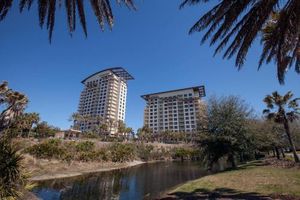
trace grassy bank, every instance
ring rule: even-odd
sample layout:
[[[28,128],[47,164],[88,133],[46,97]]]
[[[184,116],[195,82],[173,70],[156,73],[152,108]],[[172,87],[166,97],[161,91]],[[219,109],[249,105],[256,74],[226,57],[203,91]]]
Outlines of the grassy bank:
[[[169,196],[163,199],[207,199],[205,198],[220,199],[226,198],[233,199],[271,199],[268,197],[277,197],[280,199],[300,199],[300,172],[299,168],[281,168],[268,165],[261,161],[257,161],[244,165],[240,166],[237,170],[227,171],[220,173],[203,177],[194,181],[189,182],[175,189],[169,193]]]
[[[33,181],[44,180],[56,178],[60,178],[78,176],[88,173],[104,171],[128,167],[147,162],[178,159],[195,159],[193,158],[199,154],[191,146],[183,145],[168,145],[160,144],[138,143],[131,142],[121,143],[117,142],[107,143],[103,143],[96,140],[82,140],[74,141],[55,139],[48,139],[39,141],[27,139],[25,140],[14,140],[16,146],[20,149],[19,151],[24,157],[23,161],[25,169],[30,172]]]

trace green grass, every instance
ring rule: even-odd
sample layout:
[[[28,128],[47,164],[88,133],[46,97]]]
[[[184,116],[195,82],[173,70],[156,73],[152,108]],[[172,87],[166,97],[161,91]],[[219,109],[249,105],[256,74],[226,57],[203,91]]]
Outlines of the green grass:
[[[285,195],[296,196],[300,197],[300,170],[292,168],[293,169],[288,169],[278,168],[270,166],[265,166],[260,162],[252,162],[245,165],[240,166],[238,170],[227,171],[220,173],[203,177],[194,181],[189,182],[175,189],[172,193],[176,194],[193,195],[200,195],[204,193],[209,194],[209,193],[218,192],[219,194],[223,192],[228,194],[233,195],[233,193],[245,194],[270,195]]]

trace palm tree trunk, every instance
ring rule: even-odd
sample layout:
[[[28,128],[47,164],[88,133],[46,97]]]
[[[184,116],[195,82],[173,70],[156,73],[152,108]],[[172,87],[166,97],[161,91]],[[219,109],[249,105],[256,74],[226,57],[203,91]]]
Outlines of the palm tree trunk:
[[[285,116],[284,121],[284,127],[288,138],[289,144],[290,142],[290,147],[293,153],[294,159],[297,164],[299,162],[299,158],[297,154],[296,149],[291,137],[289,125],[288,121]]]

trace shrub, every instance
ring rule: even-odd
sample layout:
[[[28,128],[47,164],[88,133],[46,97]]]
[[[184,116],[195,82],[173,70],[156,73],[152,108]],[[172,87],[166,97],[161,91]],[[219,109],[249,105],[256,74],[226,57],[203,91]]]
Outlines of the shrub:
[[[109,157],[107,153],[103,150],[102,149],[95,151],[95,150],[87,152],[88,151],[84,151],[80,152],[76,155],[76,159],[79,161],[85,162],[98,161],[108,161]]]
[[[0,195],[0,199],[4,199],[2,200],[9,199],[21,199],[22,192],[29,182],[28,183],[28,178],[26,174],[23,169],[22,163],[23,157],[19,154],[17,150],[11,143],[11,141],[1,138],[0,141]]]
[[[25,148],[25,152],[30,154],[38,158],[43,158],[47,159],[56,158],[58,159],[63,157],[66,152],[65,147],[64,149],[61,145],[61,141],[57,139],[49,139],[51,140],[47,140],[39,144],[33,145],[33,146],[26,149]]]
[[[112,161],[115,162],[122,162],[131,161],[134,159],[135,155],[135,149],[133,144],[125,144],[119,143],[115,143],[109,147],[110,155]]]
[[[98,139],[99,137],[99,135],[93,132],[87,132],[83,134],[82,137],[83,138],[94,139]]]
[[[94,161],[98,160],[98,156],[96,151],[86,152],[82,151],[84,152],[79,152],[78,156],[78,160],[80,161],[87,162]]]
[[[76,151],[79,152],[86,152],[94,150],[95,146],[94,142],[88,141],[82,141],[84,142],[80,142],[76,144]]]
[[[137,156],[142,160],[147,161],[152,159],[152,152],[154,148],[152,145],[148,145],[140,144],[139,146],[138,144],[137,151]]]
[[[101,149],[97,151],[98,155],[98,156],[100,159],[100,160],[104,161],[108,161],[110,158],[110,156],[108,152],[104,149]]]
[[[191,151],[185,148],[176,148],[172,151],[174,151],[173,154],[172,158],[173,157],[175,159],[176,159],[180,158],[181,160],[188,159],[190,158],[191,152]]]

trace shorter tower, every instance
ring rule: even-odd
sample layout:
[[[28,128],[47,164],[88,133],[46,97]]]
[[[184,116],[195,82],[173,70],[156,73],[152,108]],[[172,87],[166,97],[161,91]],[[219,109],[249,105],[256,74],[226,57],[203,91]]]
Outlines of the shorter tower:
[[[153,134],[160,133],[165,131],[180,132],[193,132],[199,129],[201,123],[201,119],[203,114],[203,108],[204,104],[201,99],[201,98],[205,96],[205,90],[204,86],[197,86],[193,87],[181,89],[162,92],[144,95],[142,97],[146,102],[146,106],[144,112],[144,126],[149,127]]]
[[[83,116],[97,117],[102,119],[108,126],[108,130],[109,134],[114,134],[117,130],[117,121],[125,121],[126,104],[127,88],[127,81],[135,79],[125,70],[121,67],[117,67],[115,68],[109,68],[98,72],[93,74],[82,81],[82,84],[84,84],[84,88],[81,93],[79,105],[78,109],[78,113]],[[93,122],[88,120],[84,120],[79,123],[80,131],[87,131],[93,129],[95,125],[99,125],[99,122]]]

